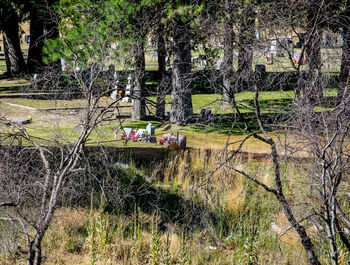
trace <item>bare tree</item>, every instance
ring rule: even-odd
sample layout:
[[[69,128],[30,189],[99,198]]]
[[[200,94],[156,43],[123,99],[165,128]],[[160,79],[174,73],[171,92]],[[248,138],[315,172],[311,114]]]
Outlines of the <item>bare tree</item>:
[[[271,159],[273,167],[273,172],[274,186],[270,186],[260,180],[255,176],[250,174],[231,163],[226,165],[226,167],[242,175],[263,188],[267,192],[273,194],[283,209],[285,215],[291,226],[298,234],[305,250],[310,264],[320,264],[311,239],[307,232],[305,227],[298,221],[290,203],[287,199],[284,193],[283,183],[281,179],[282,178],[280,157],[276,141],[274,140],[266,129],[261,114],[259,102],[259,91],[255,85],[255,98],[254,100],[255,114],[258,125],[262,135],[252,132],[242,141],[237,149],[229,153],[225,159],[226,163],[234,159],[241,150],[247,140],[252,137],[269,145],[271,153]],[[237,104],[235,102],[235,109],[239,112]],[[241,115],[241,119],[245,120],[244,116]],[[245,128],[249,128],[248,123]]]
[[[7,165],[2,165],[1,180],[2,185],[5,185],[6,178],[14,180],[14,177],[23,170],[25,170],[25,179],[14,184],[8,199],[2,197],[1,207],[2,215],[1,220],[16,222],[20,224],[25,235],[28,248],[28,255],[27,264],[41,264],[42,259],[41,244],[43,237],[49,226],[60,198],[63,189],[68,179],[74,174],[82,170],[79,166],[83,150],[89,136],[96,126],[106,119],[110,119],[110,115],[116,107],[118,100],[114,101],[102,108],[99,105],[100,100],[111,93],[112,89],[108,89],[104,92],[100,92],[95,88],[97,78],[101,73],[100,65],[92,63],[90,75],[91,80],[88,84],[80,72],[74,72],[74,76],[79,83],[86,100],[86,107],[81,115],[80,134],[73,142],[68,145],[62,144],[58,138],[51,143],[57,146],[60,151],[56,154],[45,146],[49,143],[39,143],[36,138],[29,135],[24,127],[12,127],[10,124],[10,129],[5,128],[12,122],[2,119],[2,125],[3,145],[8,145],[15,138],[20,138],[22,142],[27,142],[30,147],[26,148],[34,151],[37,155],[32,158],[35,163],[31,165],[33,168],[26,168],[26,164],[21,161],[16,162],[10,159],[3,161]],[[26,159],[27,153],[19,148],[9,146],[1,149],[3,157],[10,156],[8,152],[17,152],[17,159]],[[35,192],[31,199],[26,192]],[[17,166],[14,172],[11,163]],[[33,188],[33,183],[36,187],[36,191]],[[29,199],[29,204],[25,201]]]
[[[85,23],[76,26],[82,26],[88,34],[83,38],[78,38],[74,31],[81,32],[81,28],[75,28],[68,24],[66,30],[62,24],[62,39],[64,50],[61,51],[71,70],[64,73],[67,87],[63,87],[58,82],[56,88],[68,96],[70,92],[69,87],[74,86],[76,90],[80,91],[83,98],[84,107],[79,116],[78,136],[66,139],[60,135],[59,130],[54,133],[54,138],[48,141],[39,139],[29,134],[23,125],[15,125],[5,118],[1,116],[1,157],[0,184],[1,188],[0,203],[0,220],[17,223],[22,229],[28,248],[27,265],[34,264],[38,265],[42,263],[42,254],[41,243],[57,208],[65,186],[71,177],[84,171],[84,166],[81,162],[85,145],[93,130],[104,121],[115,117],[119,99],[101,103],[103,98],[109,97],[114,88],[114,84],[103,79],[107,61],[114,55],[110,47],[115,38],[113,34],[115,27],[111,21],[101,21],[99,17],[94,14],[90,17],[89,8],[95,7],[94,11],[103,10],[104,6],[99,6],[95,3],[90,3],[86,8],[84,15]],[[40,78],[46,80],[62,73],[54,71],[42,73]],[[71,13],[60,10],[62,16],[69,22]],[[27,147],[23,148],[19,146],[24,142]],[[102,32],[101,29],[109,29]],[[54,146],[54,150],[48,146]]]

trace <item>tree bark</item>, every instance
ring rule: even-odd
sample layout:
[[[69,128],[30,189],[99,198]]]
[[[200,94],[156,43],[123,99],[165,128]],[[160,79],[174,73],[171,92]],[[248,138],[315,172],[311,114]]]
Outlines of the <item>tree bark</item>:
[[[42,260],[42,250],[41,248],[42,236],[37,233],[35,236],[35,238],[30,244],[28,247],[28,252],[27,265],[40,265]],[[45,229],[44,234],[46,231]]]
[[[28,53],[28,62],[27,60],[28,71],[32,73],[38,73],[42,71],[43,63],[42,56],[42,52],[44,45],[44,27],[43,16],[38,7],[34,6],[30,12],[30,43]]]
[[[341,18],[342,23],[341,24],[343,28],[343,41],[342,52],[341,67],[339,79],[338,89],[338,93],[336,103],[337,106],[341,103],[343,99],[346,99],[349,95],[350,94],[344,95],[344,92],[349,80],[350,70],[350,0],[347,0],[344,12]],[[343,101],[347,103],[348,100]]]
[[[238,76],[237,80],[236,89],[238,91],[247,90],[251,90],[253,85],[252,86],[251,80],[253,80],[253,70],[252,66],[253,62],[253,45],[255,38],[255,20],[256,14],[254,8],[250,3],[245,8],[241,20],[239,38],[238,66],[237,72]]]
[[[144,96],[145,84],[145,61],[144,48],[144,44],[142,40],[137,40],[134,46],[134,76],[135,80],[134,91],[133,97],[134,97],[133,111],[132,118],[135,120],[141,120],[145,119],[146,115],[145,100]]]
[[[33,242],[30,242],[29,246],[28,244],[28,250],[27,265],[33,265],[34,263],[35,256],[35,252],[33,248]]]
[[[189,22],[183,21],[178,14],[173,21],[174,26],[173,47],[173,57],[174,55],[173,63],[172,84],[173,86],[171,98],[171,103],[170,122],[179,124],[182,123],[186,123],[192,118],[193,112],[191,92],[191,50],[190,33]]]
[[[222,103],[227,104],[232,103],[234,100],[233,77],[234,73],[233,68],[233,60],[234,52],[233,54],[234,40],[235,36],[233,28],[233,11],[232,4],[230,0],[225,0],[224,7],[224,34],[223,41],[224,55],[222,69],[221,67],[223,78],[223,84]]]
[[[11,6],[2,9],[2,13],[3,27],[3,34],[4,50],[7,69],[8,76],[13,77],[25,74],[26,70],[26,66],[21,49],[20,45],[19,30],[19,24],[18,17],[16,12]]]
[[[158,75],[159,79],[157,91],[156,117],[160,120],[164,120],[165,116],[165,105],[166,89],[167,91],[166,84],[166,51],[164,35],[164,26],[159,20],[159,24],[157,30],[157,43],[158,65]]]
[[[301,76],[302,79],[300,83],[301,85],[301,90],[303,93],[303,99],[306,104],[315,105],[320,105],[323,100],[323,92],[321,76],[321,64],[322,66],[321,57],[322,29],[320,26],[320,14],[323,8],[322,2],[320,6],[315,1],[310,1],[308,4],[307,16],[308,22],[306,29],[307,32],[305,45],[306,61],[307,66],[305,72]]]
[[[36,241],[35,248],[35,254],[34,265],[40,265],[42,260],[42,252],[41,247],[42,237],[40,236],[38,236]],[[46,230],[45,231],[46,233]]]
[[[54,11],[53,5],[59,0],[48,0],[48,3],[49,7],[45,14],[44,31],[44,35],[46,39],[55,39],[59,38],[59,29],[58,29],[60,18],[58,14]],[[57,76],[61,76],[61,64],[60,59],[56,61],[51,63],[50,65],[53,71],[57,72]]]

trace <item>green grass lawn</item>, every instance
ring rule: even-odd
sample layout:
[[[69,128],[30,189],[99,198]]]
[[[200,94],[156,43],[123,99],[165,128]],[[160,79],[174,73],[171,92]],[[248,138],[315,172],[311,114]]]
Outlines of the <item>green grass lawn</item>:
[[[188,137],[188,145],[193,147],[206,146],[220,146],[224,145],[228,135],[236,135],[238,142],[247,131],[243,122],[237,122],[232,125],[233,119],[228,116],[234,112],[232,106],[221,106],[221,96],[216,94],[199,94],[192,96],[194,113],[198,114],[202,108],[206,108],[211,109],[215,116],[215,121],[208,124],[199,124],[195,123],[184,126],[176,126],[172,125],[170,129],[165,130],[163,124],[155,121],[150,121],[155,125],[157,134],[161,134],[171,131],[175,133],[178,131]],[[76,115],[67,113],[57,114],[50,112],[45,112],[37,111],[31,112],[2,103],[7,102],[41,109],[59,107],[80,107],[85,105],[84,100],[40,100],[17,98],[8,98],[0,100],[0,112],[4,111],[14,117],[27,117],[34,116],[34,122],[26,127],[31,135],[45,139],[60,139],[63,143],[68,143],[78,137],[79,132],[76,128],[79,124],[79,114]],[[285,109],[291,102],[290,98],[294,97],[293,91],[264,91],[260,93],[259,100],[263,114],[268,115],[278,113],[283,113]],[[134,143],[122,141],[113,142],[115,128],[121,126],[116,119],[115,121],[106,122],[96,128],[90,137],[91,143],[102,142],[107,141],[106,145],[117,146],[125,146],[125,144],[136,147],[151,146],[151,144],[139,143]],[[254,92],[242,92],[235,95],[237,101],[248,107],[253,107]],[[143,121],[133,122],[129,120],[125,120],[122,127],[141,128],[146,128],[148,121]],[[328,98],[334,98],[338,92],[335,88],[325,90],[324,95]],[[247,117],[254,116],[252,109],[241,106],[240,109]],[[257,124],[254,121],[249,124],[251,130],[258,132]],[[100,105],[105,105],[111,102],[111,98],[106,98],[101,101]],[[170,94],[167,97],[168,104],[170,101]],[[315,108],[315,111],[321,111],[321,109]],[[155,100],[154,96],[149,98]],[[131,111],[131,105],[128,110]]]
[[[164,133],[171,132],[175,134],[179,131],[183,135],[187,135],[187,146],[196,148],[200,147],[207,148],[222,148],[225,146],[227,139],[232,144],[231,148],[237,147],[239,141],[243,139],[245,130],[236,126],[231,132],[229,128],[221,129],[216,129],[211,125],[208,126],[204,125],[173,126],[169,129],[164,129],[163,124],[155,121],[151,121],[156,128],[157,139],[161,138]],[[62,143],[69,144],[78,138],[80,132],[76,129],[76,125],[70,124],[58,124],[54,127],[45,127],[36,125],[34,121],[34,123],[26,126],[28,133],[32,136],[35,141],[45,145],[55,145],[57,140]],[[96,127],[90,136],[88,142],[89,145],[96,145],[101,144],[116,147],[134,147],[163,148],[164,146],[153,143],[148,143],[119,140],[120,132],[116,141],[114,137],[114,131],[120,124],[116,121]],[[126,121],[122,124],[124,128],[146,128],[148,122],[141,121],[141,122]],[[250,139],[248,143],[254,151],[265,152],[268,146],[260,143],[253,139]],[[23,146],[29,143],[22,142]],[[228,138],[229,131],[232,136]]]
[[[231,105],[221,105],[221,94],[196,94],[192,96],[193,109],[195,114],[199,114],[202,108],[211,109],[214,114],[230,114],[235,112]],[[294,93],[291,89],[287,91],[261,91],[259,94],[259,100],[262,113],[269,113],[276,110],[278,108],[288,105],[294,97]],[[3,99],[4,102],[42,109],[48,108],[77,107],[82,107],[86,104],[84,100],[77,99],[75,100],[43,100],[19,98],[9,98],[7,99]],[[255,92],[246,92],[236,93],[235,98],[240,104],[240,111],[243,113],[252,113],[253,103],[255,95]],[[328,98],[334,98],[337,94],[337,88],[331,88],[324,91],[324,96]],[[110,97],[105,97],[100,102],[99,106],[105,106],[113,101]],[[171,95],[166,95],[167,109],[170,109]],[[150,100],[154,102],[156,101],[156,97],[146,97]],[[126,106],[130,106],[127,104],[120,103],[119,105]]]
[[[259,101],[261,105],[261,109],[262,113],[269,113],[279,111],[290,104],[292,98],[294,98],[294,91],[289,90],[287,91],[261,91],[259,94]],[[199,114],[200,110],[204,108],[211,109],[213,113],[220,114],[229,114],[234,113],[233,107],[229,105],[221,105],[221,95],[217,94],[197,94],[192,96],[193,110],[195,114]],[[239,108],[242,113],[253,113],[253,103],[255,95],[255,92],[240,92],[235,95],[235,99],[242,104]],[[324,96],[329,98],[336,97],[337,93],[337,88],[329,88],[324,91]],[[167,108],[170,109],[171,98],[169,94],[166,96]],[[148,97],[151,101],[156,101],[156,97]]]

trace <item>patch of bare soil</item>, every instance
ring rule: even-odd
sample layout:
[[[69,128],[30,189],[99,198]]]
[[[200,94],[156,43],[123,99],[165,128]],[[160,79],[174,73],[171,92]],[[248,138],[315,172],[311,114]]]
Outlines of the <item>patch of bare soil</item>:
[[[33,124],[36,126],[41,126],[50,127],[56,125],[57,123],[62,124],[79,124],[80,116],[78,111],[70,111],[72,110],[56,112],[58,111],[37,111],[33,109],[29,109],[13,106],[11,106],[0,101],[0,116],[4,117],[9,120],[20,118],[28,118],[33,117]]]

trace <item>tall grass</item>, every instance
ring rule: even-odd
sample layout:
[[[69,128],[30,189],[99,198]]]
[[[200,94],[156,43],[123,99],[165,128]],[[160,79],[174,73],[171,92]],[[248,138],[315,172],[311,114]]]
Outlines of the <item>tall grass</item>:
[[[181,197],[185,209],[181,218],[173,221],[161,213],[167,206],[154,203],[154,211],[145,212],[136,200],[131,209],[125,213],[116,209],[112,211],[106,211],[105,203],[102,199],[99,208],[83,209],[61,208],[57,212],[50,228],[44,239],[45,264],[154,264],[301,264],[307,264],[301,246],[293,233],[287,233],[278,240],[279,234],[271,229],[272,221],[283,230],[289,227],[279,206],[275,203],[273,198],[255,185],[224,167],[217,168],[224,154],[214,150],[195,150],[175,154],[167,160],[155,165],[148,169],[138,170],[139,174],[150,174],[150,182],[142,184],[152,187],[149,192],[164,192]],[[247,162],[235,161],[236,165],[257,176],[266,183],[271,184],[271,165],[266,162]],[[18,251],[18,255],[9,262],[2,258],[1,264],[18,264],[25,263],[25,254]],[[128,171],[131,179],[137,169]],[[290,167],[285,167],[284,170],[293,172]],[[344,261],[347,257],[344,251],[342,255]]]

